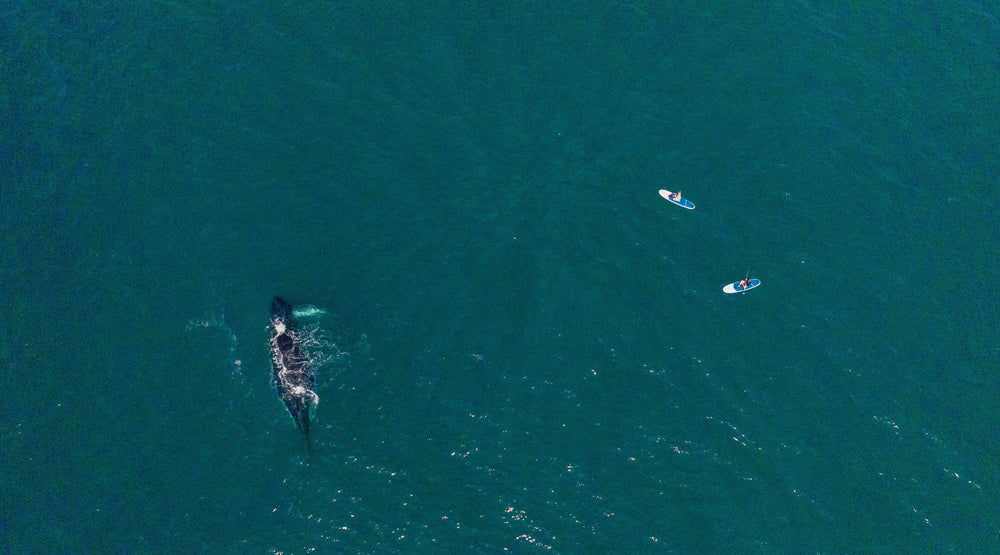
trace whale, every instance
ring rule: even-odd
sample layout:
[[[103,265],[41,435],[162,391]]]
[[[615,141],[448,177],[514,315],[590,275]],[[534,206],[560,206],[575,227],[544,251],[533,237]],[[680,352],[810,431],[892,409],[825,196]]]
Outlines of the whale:
[[[318,403],[319,399],[314,390],[314,376],[309,359],[303,351],[300,338],[294,328],[293,311],[291,305],[278,296],[274,296],[271,305],[270,314],[272,335],[270,340],[273,372],[272,379],[278,394],[298,428],[308,441],[310,424],[310,412]]]

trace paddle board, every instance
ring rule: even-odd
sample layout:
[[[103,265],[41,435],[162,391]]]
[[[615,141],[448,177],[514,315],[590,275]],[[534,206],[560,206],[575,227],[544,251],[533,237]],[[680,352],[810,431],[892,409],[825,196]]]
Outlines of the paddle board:
[[[695,205],[690,201],[678,195],[678,197],[674,198],[674,193],[664,189],[660,189],[659,192],[660,196],[671,202],[675,204],[683,207],[687,209],[694,209]]]
[[[729,294],[744,292],[759,286],[762,282],[758,279],[754,278],[749,280],[749,285],[745,287],[741,287],[740,282],[736,282],[723,286],[723,292]]]

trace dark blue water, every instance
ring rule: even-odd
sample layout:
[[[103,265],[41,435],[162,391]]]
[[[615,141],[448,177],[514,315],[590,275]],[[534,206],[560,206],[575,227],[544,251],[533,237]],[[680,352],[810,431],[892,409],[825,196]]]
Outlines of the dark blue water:
[[[7,383],[0,404],[0,548],[9,552],[753,552],[997,552],[1000,474],[1000,335],[1000,223],[1000,11],[993,1],[949,5],[906,1],[861,8],[817,0],[771,7],[723,2],[513,4],[478,6],[378,2],[347,5],[6,2],[0,30],[0,191],[3,256],[0,357]],[[309,453],[270,383],[267,307],[275,294],[327,312],[302,322],[317,344],[317,406]],[[744,295],[724,296],[721,287],[749,273],[764,284]],[[657,196],[657,189],[681,190],[698,208],[684,211]]]

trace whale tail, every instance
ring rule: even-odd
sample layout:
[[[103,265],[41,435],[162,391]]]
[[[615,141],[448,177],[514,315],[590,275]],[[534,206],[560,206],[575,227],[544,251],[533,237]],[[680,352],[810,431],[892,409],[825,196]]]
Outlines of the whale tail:
[[[297,427],[303,435],[307,450],[311,452],[310,429],[311,420],[310,415],[311,404],[307,399],[303,399],[299,397],[285,398],[285,404]]]
[[[285,399],[285,404],[288,410],[300,431],[308,438],[310,425],[310,405],[308,401],[300,397],[291,397]]]

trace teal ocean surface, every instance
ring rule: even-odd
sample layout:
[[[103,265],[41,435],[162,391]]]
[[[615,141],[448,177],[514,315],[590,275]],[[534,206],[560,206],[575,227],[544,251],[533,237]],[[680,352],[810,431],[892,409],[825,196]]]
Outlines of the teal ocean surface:
[[[0,21],[0,225],[2,229],[0,356],[6,385],[0,403],[0,552],[277,552],[841,553],[1000,552],[1000,8],[995,1],[860,3],[808,0],[775,3],[698,1],[638,2],[91,2],[7,0]],[[316,313],[297,322],[310,341],[318,403],[308,449],[271,383],[268,308],[275,294]],[[724,295],[721,287],[749,274],[763,284],[747,294]],[[698,208],[686,211],[660,198],[658,189],[681,190]]]

